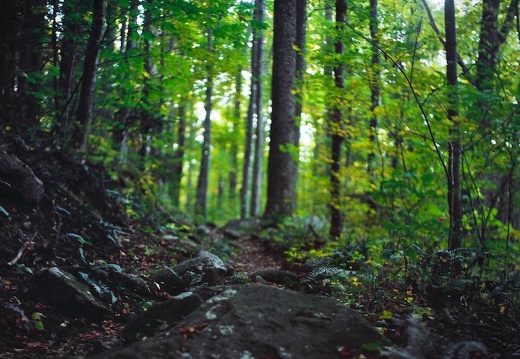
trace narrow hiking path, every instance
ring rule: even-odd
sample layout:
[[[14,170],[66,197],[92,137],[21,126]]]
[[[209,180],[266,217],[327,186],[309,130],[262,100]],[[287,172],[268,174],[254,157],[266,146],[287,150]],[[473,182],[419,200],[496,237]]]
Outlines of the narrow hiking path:
[[[284,263],[283,259],[277,254],[273,253],[263,245],[260,239],[255,236],[245,236],[238,239],[237,244],[239,251],[230,256],[231,264],[234,270],[238,273],[244,273],[249,275],[259,270],[269,268],[280,269]]]

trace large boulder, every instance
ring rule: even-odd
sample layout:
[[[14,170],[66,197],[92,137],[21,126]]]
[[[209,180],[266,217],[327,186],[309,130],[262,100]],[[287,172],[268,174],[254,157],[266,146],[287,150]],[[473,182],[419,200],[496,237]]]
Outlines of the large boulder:
[[[324,359],[353,357],[358,354],[363,354],[369,358],[378,356],[372,349],[382,347],[385,340],[368,321],[358,313],[330,298],[302,294],[270,286],[258,285],[224,286],[218,294],[214,295],[185,318],[156,336],[133,344],[128,347],[102,352],[97,358],[192,358],[197,359],[220,358],[263,358]]]

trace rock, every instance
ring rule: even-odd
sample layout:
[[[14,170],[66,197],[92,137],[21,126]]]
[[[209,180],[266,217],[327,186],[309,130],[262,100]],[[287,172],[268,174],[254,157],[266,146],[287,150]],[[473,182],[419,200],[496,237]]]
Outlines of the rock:
[[[263,223],[261,219],[257,218],[249,218],[247,219],[238,219],[232,220],[226,224],[223,228],[224,234],[232,238],[237,239],[253,235],[258,235],[258,234],[262,228]]]
[[[368,358],[378,357],[374,349],[380,349],[386,342],[373,326],[358,313],[330,298],[302,294],[270,286],[256,285],[222,287],[220,294],[209,299],[174,327],[154,337],[133,344],[127,347],[106,351],[95,358],[115,358],[188,358],[197,359],[220,358],[251,358],[326,359],[346,357],[344,353],[364,354]]]
[[[172,247],[175,251],[183,253],[188,256],[193,256],[198,253],[200,249],[200,245],[194,241],[190,239],[186,238],[181,238],[177,236],[169,235],[165,235],[162,237],[162,241],[163,241]]]
[[[147,282],[143,279],[137,275],[122,272],[108,271],[107,276],[111,283],[117,286],[123,287],[132,292],[138,295],[146,297],[152,296],[152,292],[151,292]]]
[[[263,269],[257,271],[250,275],[251,278],[256,280],[258,276],[259,277],[268,282],[283,285],[299,283],[300,279],[297,275],[291,272],[286,271],[277,269]]]
[[[42,182],[34,173],[30,167],[13,154],[2,151],[0,153],[0,179],[3,184],[3,189],[8,191],[11,190],[21,195],[24,200],[30,203],[37,204],[42,200],[44,193],[44,186]]]
[[[40,273],[37,279],[41,291],[46,297],[51,302],[58,307],[70,313],[81,315],[94,320],[100,319],[109,314],[108,309],[95,298],[90,291],[88,286],[80,282],[71,274],[56,267],[52,267]]]
[[[195,287],[204,284],[210,286],[221,284],[225,278],[232,274],[232,269],[228,268],[219,257],[206,251],[200,251],[199,256],[171,267],[166,267],[154,270],[149,273],[151,280],[159,284],[163,290],[173,294],[179,294],[183,292],[188,288]]]
[[[166,301],[157,304],[153,306],[148,310],[134,317],[125,327],[123,333],[123,337],[125,341],[130,343],[151,335],[155,333],[160,326],[165,325],[172,325],[186,316],[194,310],[202,303],[202,299],[197,295],[191,292],[187,292],[181,294]]]

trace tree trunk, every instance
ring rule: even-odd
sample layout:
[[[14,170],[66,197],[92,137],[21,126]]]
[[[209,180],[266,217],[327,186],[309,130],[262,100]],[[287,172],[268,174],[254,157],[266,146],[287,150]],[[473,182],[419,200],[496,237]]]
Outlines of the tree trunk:
[[[23,125],[20,129],[26,131],[33,129],[39,125],[40,115],[41,110],[39,102],[35,94],[39,92],[43,83],[38,77],[41,73],[43,66],[43,43],[48,42],[45,38],[47,33],[45,16],[47,9],[45,0],[25,0],[24,3],[22,30],[20,37],[24,42],[19,52],[19,70],[22,75],[17,77],[18,102],[17,107],[18,115],[22,121]]]
[[[475,116],[492,113],[497,98],[491,94],[496,93],[497,83],[495,79],[497,70],[500,60],[500,47],[507,39],[508,35],[514,24],[515,15],[518,16],[518,8],[519,0],[512,0],[507,10],[501,26],[499,24],[500,0],[484,0],[480,25],[480,34],[478,48],[478,58],[476,64],[476,74],[474,83],[476,87],[482,94],[474,107]],[[494,190],[488,189],[481,189],[484,201],[477,201],[490,213],[494,207],[497,211],[495,218],[505,223],[510,223],[512,207],[508,193],[505,189],[506,184],[511,185],[515,183],[508,174],[498,175],[496,174],[504,171],[496,168],[488,152],[485,157],[490,166],[485,176],[486,180],[493,184]],[[485,115],[481,124],[483,137],[491,135],[495,129],[493,125],[493,119]],[[481,222],[480,235],[481,242],[489,236],[486,232],[489,228],[488,215],[486,220]],[[517,187],[509,191],[518,192]]]
[[[448,106],[448,117],[452,124],[450,131],[450,140],[448,146],[449,161],[448,162],[448,200],[450,220],[450,225],[449,248],[454,249],[461,247],[462,243],[462,206],[461,183],[461,175],[460,171],[461,163],[460,125],[459,122],[457,87],[458,82],[457,77],[456,26],[455,15],[455,9],[454,0],[445,0],[446,57],[447,61],[446,70],[449,92],[448,97],[449,101]]]
[[[334,238],[340,238],[342,233],[343,223],[343,216],[341,208],[341,200],[342,196],[341,189],[341,160],[342,144],[344,140],[344,121],[342,109],[344,100],[343,96],[344,82],[344,66],[341,59],[344,52],[343,33],[346,20],[347,3],[346,0],[336,0],[335,4],[336,10],[336,27],[335,54],[338,59],[333,69],[335,86],[336,89],[332,106],[329,112],[330,120],[329,130],[331,139],[331,157],[330,180],[330,191],[331,197],[329,206],[331,213],[329,235]]]
[[[378,7],[378,0],[370,0],[370,16],[369,21],[370,35],[372,43],[372,48],[371,69],[370,73],[369,84],[371,95],[371,101],[370,110],[371,110],[369,126],[369,139],[371,146],[368,155],[367,171],[373,184],[375,180],[375,176],[374,169],[376,166],[375,162],[376,158],[377,140],[377,134],[379,123],[376,110],[380,102],[380,57],[379,52]]]
[[[144,57],[144,70],[147,75],[144,80],[139,117],[140,121],[139,125],[140,135],[140,140],[138,152],[140,156],[140,160],[142,165],[141,169],[144,170],[145,160],[152,148],[150,143],[153,142],[152,135],[158,131],[160,126],[157,116],[154,112],[156,107],[150,98],[150,93],[157,90],[154,87],[154,77],[157,72],[157,68],[152,58],[152,41],[143,35],[144,45],[143,55]],[[147,0],[147,6],[144,13],[144,20],[142,30],[143,34],[151,34],[155,35],[155,30],[152,25],[154,20],[152,11],[153,5],[153,0]]]
[[[301,117],[303,105],[303,96],[304,82],[305,66],[306,24],[306,0],[297,0],[296,15],[296,33],[295,46],[297,50],[296,53],[296,63],[295,88],[296,86],[295,95],[295,118],[297,122],[297,129],[298,133],[295,135],[299,138],[299,126],[301,121]]]
[[[253,143],[253,136],[254,118],[256,102],[255,101],[257,89],[257,83],[253,75],[251,81],[250,97],[249,102],[246,121],[246,140],[244,152],[244,160],[242,174],[242,182],[240,192],[240,218],[243,219],[247,217],[249,205],[249,200],[252,164]],[[257,48],[253,42],[252,50],[251,72],[253,73],[255,69],[254,59],[256,55]]]
[[[260,212],[262,185],[265,135],[264,134],[263,105],[263,88],[264,66],[264,30],[256,27],[253,34],[253,45],[258,49],[254,52],[253,67],[253,79],[256,83],[255,107],[256,111],[256,136],[255,143],[253,172],[252,183],[251,208],[251,215],[254,217],[258,216]],[[254,19],[259,23],[265,23],[265,0],[255,0],[255,8]]]
[[[126,143],[128,140],[128,134],[130,126],[129,120],[132,110],[129,103],[124,103],[122,107],[117,112],[114,117],[115,122],[112,135],[115,150],[119,151],[119,164],[124,163],[127,157],[128,147]],[[138,4],[139,4],[138,0],[132,0],[129,5],[128,10],[128,19],[124,19],[121,29],[120,38],[121,48],[120,53],[126,55],[124,60],[129,68],[130,68],[129,60],[127,56],[131,56],[132,52],[137,45],[133,35],[133,34],[138,32],[138,26],[137,22],[139,14]],[[121,98],[125,99],[129,97],[128,91],[123,87],[121,90]],[[127,13],[124,9],[122,13]]]
[[[427,13],[429,19],[430,25],[437,36],[439,40],[444,47],[446,47],[446,42],[436,24],[434,18],[432,14],[429,6],[427,0],[422,0],[423,6],[424,6]],[[468,77],[469,73],[469,70],[463,60],[461,56],[457,53],[456,55],[457,57],[457,61],[462,70],[462,75],[467,77],[470,80]]]
[[[208,58],[208,63],[206,85],[205,114],[204,129],[201,162],[197,187],[195,209],[195,214],[206,218],[207,214],[207,197],[209,178],[210,157],[211,143],[211,118],[212,106],[213,76],[210,63],[212,61]],[[212,30],[208,28],[208,43],[207,47],[208,55],[212,53]]]
[[[178,119],[177,140],[176,142],[178,146],[174,153],[172,160],[171,172],[172,172],[170,183],[170,194],[173,204],[178,208],[180,204],[180,195],[181,183],[183,172],[184,155],[185,151],[186,137],[187,116],[186,111],[186,102],[182,97],[178,109]]]
[[[96,84],[98,54],[103,33],[105,5],[104,0],[94,0],[93,9],[92,27],[86,51],[84,63],[81,89],[76,116],[79,128],[75,129],[75,134],[72,139],[72,148],[85,150],[87,142],[88,134],[88,129],[90,124]]]
[[[61,54],[58,85],[58,99],[57,103],[58,119],[57,127],[61,144],[68,144],[71,140],[72,133],[71,114],[71,108],[70,104],[72,99],[74,87],[74,72],[77,60],[77,40],[82,30],[78,18],[80,18],[80,6],[78,2],[71,2],[65,1],[62,6],[63,12],[63,18],[62,22],[63,30],[63,34],[61,39],[60,54]]]
[[[298,171],[299,143],[299,130],[295,118],[295,100],[294,96],[296,68],[296,52],[294,48],[296,36],[296,0],[274,0],[273,68],[272,73],[272,109],[268,166],[267,201],[265,212],[266,217],[274,218],[278,216],[292,216],[296,206],[296,187]]]
[[[19,12],[18,4],[16,0],[5,0],[2,4],[2,10],[0,12],[0,38],[0,113],[2,114],[0,122],[3,128],[15,125],[16,121],[14,117],[15,108],[14,106],[16,70],[16,47],[19,40],[19,22],[18,18]]]
[[[481,90],[494,88],[492,82],[494,78],[494,74],[499,43],[498,38],[498,19],[500,3],[500,0],[483,0],[483,6],[480,35],[478,49],[478,59],[476,63],[476,67],[477,73],[475,83],[477,89]]]
[[[230,147],[230,161],[231,169],[229,173],[229,182],[228,184],[229,198],[234,210],[237,195],[238,167],[238,152],[237,147],[233,141]],[[235,75],[235,89],[233,113],[233,132],[237,133],[240,127],[241,117],[242,85],[242,66],[240,65]]]

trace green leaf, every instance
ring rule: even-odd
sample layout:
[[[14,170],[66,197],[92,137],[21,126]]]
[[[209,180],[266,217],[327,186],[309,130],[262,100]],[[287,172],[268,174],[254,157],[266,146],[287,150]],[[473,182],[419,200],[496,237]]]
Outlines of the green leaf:
[[[387,310],[383,310],[383,312],[379,315],[379,319],[389,319],[393,318],[393,313]]]
[[[34,323],[34,327],[39,331],[43,331],[45,330],[44,325],[42,321],[38,321]]]
[[[143,34],[142,33],[144,39],[149,42],[153,41],[156,37],[156,36],[153,32],[149,31],[144,31]]]

